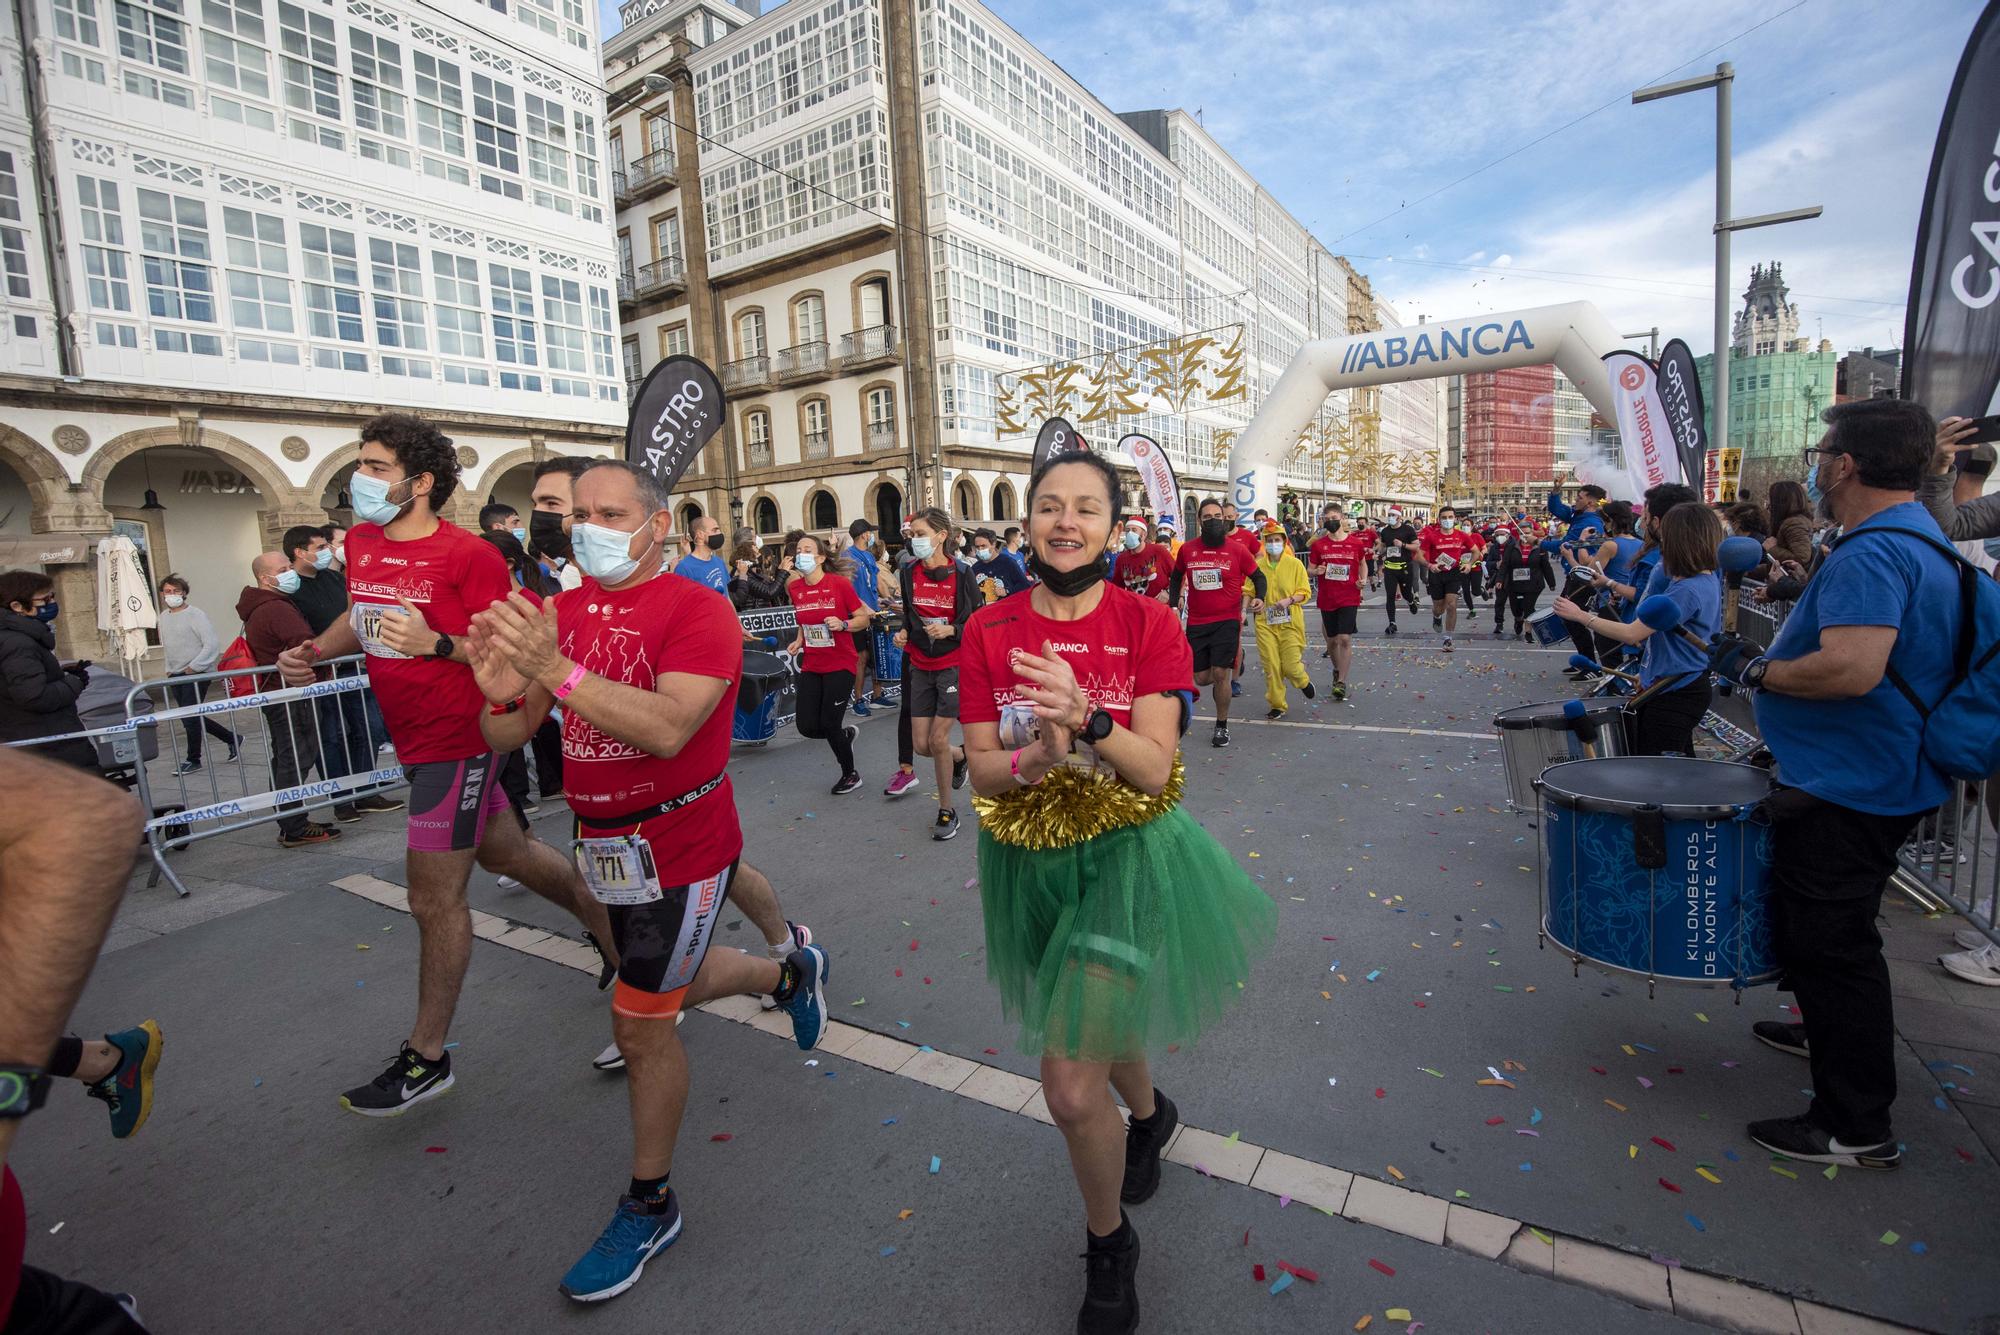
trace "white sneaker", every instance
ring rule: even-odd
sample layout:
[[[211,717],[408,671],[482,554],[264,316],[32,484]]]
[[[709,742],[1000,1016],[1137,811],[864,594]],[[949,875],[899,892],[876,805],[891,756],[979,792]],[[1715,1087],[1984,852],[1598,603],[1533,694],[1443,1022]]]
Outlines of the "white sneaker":
[[[1953,941],[1965,951],[1975,951],[1989,944],[1989,937],[1973,928],[1958,928],[1953,934]]]
[[[604,1072],[624,1070],[626,1061],[615,1042],[603,1050],[592,1062],[594,1069]]]
[[[520,882],[514,878],[504,875],[497,878],[496,884],[499,888],[506,889],[514,888],[519,886]]]
[[[2000,986],[2000,946],[1988,943],[1976,949],[1940,956],[1938,962],[1953,975],[1969,982],[1985,986]]]

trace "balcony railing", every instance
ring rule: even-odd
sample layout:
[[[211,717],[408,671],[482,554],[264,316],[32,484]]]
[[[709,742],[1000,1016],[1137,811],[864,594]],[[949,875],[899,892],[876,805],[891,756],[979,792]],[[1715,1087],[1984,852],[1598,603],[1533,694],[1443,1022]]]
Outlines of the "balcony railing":
[[[635,299],[634,284],[634,276],[632,270],[628,268],[621,268],[618,275],[617,288],[618,300],[622,303],[629,303]]]
[[[891,450],[897,447],[897,432],[893,423],[870,423],[867,429],[867,442],[869,450]]]
[[[680,289],[685,286],[685,262],[680,256],[669,256],[639,268],[634,281],[634,293],[637,298],[642,298]]]
[[[830,433],[825,431],[805,433],[803,439],[803,454],[805,459],[822,459],[831,455]]]
[[[660,149],[633,161],[622,171],[613,171],[614,200],[620,208],[656,195],[673,186],[677,179],[676,155],[670,150]]]
[[[751,390],[769,387],[772,382],[769,357],[756,356],[742,359],[725,364],[722,370],[722,382],[725,390]]]
[[[839,348],[842,371],[857,370],[892,362],[898,357],[897,330],[891,325],[877,325],[843,336]]]
[[[799,344],[782,350],[777,355],[774,370],[781,382],[796,382],[820,378],[831,373],[827,344],[824,340]]]
[[[752,467],[770,466],[773,461],[772,450],[769,441],[754,441],[748,442],[747,451],[748,464]]]

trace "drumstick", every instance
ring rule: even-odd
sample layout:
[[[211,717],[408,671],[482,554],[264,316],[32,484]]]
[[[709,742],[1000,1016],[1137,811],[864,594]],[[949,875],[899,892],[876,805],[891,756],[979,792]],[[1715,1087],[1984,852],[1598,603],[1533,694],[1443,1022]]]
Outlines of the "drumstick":
[[[1579,698],[1564,702],[1563,712],[1567,725],[1577,736],[1586,759],[1597,759],[1595,739],[1598,725],[1588,719],[1587,708]]]
[[[1682,624],[1683,614],[1679,606],[1667,595],[1659,594],[1642,600],[1636,610],[1636,619],[1656,632],[1677,632],[1706,657],[1710,650],[1710,645]]]
[[[1735,633],[1738,622],[1738,607],[1742,583],[1747,572],[1762,564],[1766,557],[1765,551],[1756,539],[1745,536],[1736,536],[1724,540],[1718,551],[1718,563],[1725,576],[1725,592],[1723,618],[1723,627],[1726,633]]]
[[[1610,667],[1582,654],[1573,654],[1569,656],[1568,666],[1581,669],[1587,669],[1598,672],[1636,684],[1638,678],[1634,674]]]

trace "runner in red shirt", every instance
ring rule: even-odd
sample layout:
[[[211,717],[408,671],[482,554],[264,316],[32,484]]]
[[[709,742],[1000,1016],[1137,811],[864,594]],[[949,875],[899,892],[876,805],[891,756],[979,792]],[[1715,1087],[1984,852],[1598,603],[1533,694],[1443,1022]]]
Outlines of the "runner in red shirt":
[[[281,654],[276,663],[288,684],[307,684],[317,659],[365,651],[370,681],[411,793],[406,859],[409,906],[423,936],[416,1022],[395,1060],[372,1082],[345,1092],[341,1106],[364,1116],[392,1116],[449,1090],[455,1081],[445,1042],[469,960],[472,934],[466,889],[473,864],[512,878],[581,919],[605,960],[599,987],[610,986],[609,926],[603,907],[588,895],[570,859],[528,834],[524,821],[489,819],[509,807],[497,780],[498,757],[480,733],[485,700],[470,668],[465,640],[472,616],[507,596],[515,586],[497,549],[437,516],[461,481],[453,444],[433,424],[414,415],[388,412],[363,425],[358,466],[349,483],[357,523],[346,536],[349,611],[313,640]]]
[[[1418,557],[1429,576],[1430,593],[1435,607],[1441,609],[1444,632],[1443,649],[1452,652],[1459,593],[1471,589],[1472,575],[1484,544],[1477,534],[1461,528],[1454,507],[1440,506],[1436,523],[1425,526],[1418,535]]]
[[[1355,535],[1367,544],[1366,572],[1369,592],[1379,591],[1380,586],[1380,548],[1378,532],[1373,523],[1364,519],[1357,519],[1358,528]]]
[[[1229,745],[1228,716],[1234,688],[1233,673],[1240,656],[1241,613],[1245,581],[1250,580],[1254,594],[1250,606],[1253,614],[1261,612],[1268,587],[1255,559],[1239,543],[1231,541],[1223,503],[1209,497],[1198,507],[1199,536],[1181,547],[1170,580],[1168,606],[1178,609],[1184,585],[1188,590],[1187,636],[1193,651],[1193,675],[1196,686],[1209,685],[1217,717],[1210,745],[1223,748]]]
[[[1322,531],[1310,544],[1308,572],[1316,581],[1316,598],[1328,647],[1327,654],[1334,664],[1333,698],[1344,700],[1347,694],[1346,680],[1351,667],[1352,643],[1362,596],[1361,582],[1369,553],[1373,550],[1373,540],[1346,529],[1344,518],[1337,506],[1328,505],[1323,512]]]
[[[726,902],[778,912],[769,882],[742,861],[743,837],[726,768],[742,664],[742,627],[726,602],[695,583],[660,574],[672,522],[665,497],[651,475],[622,462],[602,460],[576,478],[571,542],[585,581],[539,606],[519,592],[479,616],[468,648],[485,701],[480,722],[490,746],[504,751],[522,745],[559,701],[564,709],[565,788],[580,828],[574,851],[594,900],[607,906],[620,959],[612,1027],[628,1065],[633,1131],[632,1180],[600,1238],[563,1277],[560,1288],[579,1303],[609,1299],[633,1285],[648,1259],[677,1239],[682,1219],[668,1179],[688,1088],[687,1058],[673,1022],[680,1010],[717,997],[768,994],[789,1009],[798,1047],[811,1051],[825,1031],[826,953],[805,935],[783,962],[732,950],[708,951]],[[853,655],[852,637],[838,634],[827,650]]]
[[[851,748],[857,729],[844,718],[854,690],[857,653],[852,633],[866,628],[872,613],[846,577],[827,572],[819,542],[809,535],[799,535],[787,557],[797,575],[785,588],[793,607],[799,631],[789,650],[799,656],[796,725],[801,736],[826,741],[842,771],[831,791],[835,796],[851,792],[861,784]]]
[[[903,605],[908,611],[908,625],[896,635],[897,646],[906,648],[908,658],[904,686],[904,710],[910,724],[913,753],[933,757],[940,809],[932,830],[934,840],[948,840],[957,834],[960,822],[950,794],[964,786],[968,778],[963,750],[951,744],[951,729],[960,711],[959,657],[960,637],[966,621],[983,600],[972,572],[956,560],[956,542],[948,512],[934,505],[921,510],[910,519],[911,549],[917,558],[898,573]]]
[[[1173,560],[1165,544],[1147,541],[1145,520],[1134,517],[1123,524],[1120,549],[1115,559],[1112,576],[1114,583],[1130,592],[1165,603],[1173,567]]]

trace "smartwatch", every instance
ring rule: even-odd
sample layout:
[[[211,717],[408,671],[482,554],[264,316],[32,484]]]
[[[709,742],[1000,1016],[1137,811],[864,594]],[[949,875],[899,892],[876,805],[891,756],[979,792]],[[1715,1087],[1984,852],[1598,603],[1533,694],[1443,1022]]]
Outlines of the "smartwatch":
[[[449,658],[453,652],[455,646],[451,635],[440,633],[434,645],[433,656],[440,658]]]
[[[1753,691],[1763,689],[1770,662],[1768,658],[1760,656],[1747,666],[1743,674],[1742,680],[1745,687]]]
[[[1115,725],[1115,720],[1106,710],[1098,709],[1090,714],[1080,734],[1080,740],[1092,744],[1100,742],[1110,735]]]
[[[39,1068],[23,1066],[0,1066],[0,1120],[17,1120],[40,1108],[46,1100],[51,1078]]]

